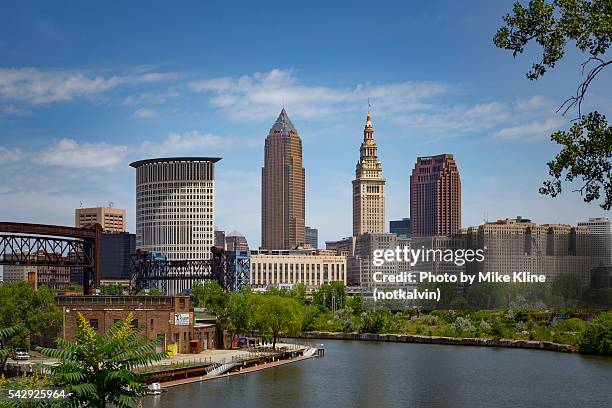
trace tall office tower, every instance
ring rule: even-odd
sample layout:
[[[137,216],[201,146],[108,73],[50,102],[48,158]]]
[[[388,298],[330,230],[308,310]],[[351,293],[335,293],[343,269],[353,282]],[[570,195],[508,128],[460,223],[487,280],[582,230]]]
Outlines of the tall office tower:
[[[452,154],[443,154],[435,156],[418,157],[410,179],[410,210],[411,236],[425,236],[452,235],[458,232],[461,227],[461,181],[457,166]]]
[[[602,266],[608,267],[612,266],[612,222],[606,217],[598,217],[596,218],[590,218],[586,221],[577,223],[579,227],[587,227],[590,236],[592,265],[595,267]]]
[[[352,181],[353,189],[353,235],[356,236],[366,233],[384,233],[385,229],[385,180],[382,175],[382,165],[377,155],[377,146],[373,137],[374,130],[372,126],[370,112],[368,111],[366,122],[363,133],[364,137],[360,149],[360,158],[356,166],[356,178]]]
[[[265,149],[264,166],[262,170],[262,249],[291,249],[305,242],[305,170],[302,166],[302,142],[295,128],[291,122],[284,108],[270,130],[265,142]]]
[[[211,248],[214,244],[215,196],[214,165],[221,158],[209,157],[177,157],[152,159],[133,162],[130,166],[136,168],[136,248],[167,254],[167,260],[207,260],[212,258]],[[187,280],[168,283],[168,294],[172,295],[190,289],[192,282]]]
[[[305,229],[305,243],[311,246],[311,248],[318,248],[318,229],[306,226]]]
[[[126,229],[126,213],[125,209],[114,208],[110,207],[98,207],[94,208],[79,208],[75,209],[75,227],[82,227],[96,223],[100,224],[105,232],[124,232]]]

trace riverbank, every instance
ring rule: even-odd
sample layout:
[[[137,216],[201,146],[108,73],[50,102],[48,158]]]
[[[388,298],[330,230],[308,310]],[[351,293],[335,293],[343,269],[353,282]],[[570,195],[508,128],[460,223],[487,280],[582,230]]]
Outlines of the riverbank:
[[[290,359],[280,360],[269,362],[264,362],[261,364],[249,367],[239,369],[238,371],[226,372],[226,373],[214,376],[210,376],[210,375],[177,380],[160,383],[161,388],[165,389],[181,385],[203,381],[207,381],[215,379],[228,377],[243,374],[245,374],[270,368],[296,362],[301,361],[315,357],[314,355],[304,355]]]
[[[538,341],[506,339],[468,338],[456,337],[434,336],[403,334],[385,334],[332,332],[316,331],[309,331],[307,332],[302,332],[300,338],[309,339],[357,340],[364,341],[380,341],[406,343],[436,344],[451,345],[517,348],[532,349],[570,353],[579,351],[574,346],[546,341]]]
[[[257,371],[293,362],[301,361],[313,357],[323,355],[324,349],[300,346],[293,344],[283,344],[280,348],[273,350],[263,349],[247,352],[243,350],[210,350],[208,354],[216,354],[215,356],[197,355],[191,358],[185,363],[182,356],[174,359],[184,363],[181,364],[167,364],[152,366],[148,371],[142,373],[149,375],[149,383],[159,383],[162,388],[166,388],[218,378]]]

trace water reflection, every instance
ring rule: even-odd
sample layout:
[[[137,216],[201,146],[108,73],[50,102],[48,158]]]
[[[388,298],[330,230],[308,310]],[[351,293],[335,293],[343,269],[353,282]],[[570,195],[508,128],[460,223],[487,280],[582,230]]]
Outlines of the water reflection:
[[[264,370],[254,373],[176,387],[160,396],[147,397],[144,402],[145,407],[260,407],[298,408],[303,407],[505,407],[527,406],[550,407],[612,407],[610,384],[612,372],[612,359],[530,350],[373,342],[341,341],[326,341],[326,356]]]

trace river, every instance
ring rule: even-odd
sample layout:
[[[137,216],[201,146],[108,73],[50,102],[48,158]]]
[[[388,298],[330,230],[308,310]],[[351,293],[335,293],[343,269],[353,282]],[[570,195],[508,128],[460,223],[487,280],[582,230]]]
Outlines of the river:
[[[595,357],[535,350],[400,343],[325,340],[325,357],[306,360],[252,373],[174,387],[160,396],[146,397],[144,408],[247,407],[297,408],[304,407],[511,407],[612,407],[612,358]]]

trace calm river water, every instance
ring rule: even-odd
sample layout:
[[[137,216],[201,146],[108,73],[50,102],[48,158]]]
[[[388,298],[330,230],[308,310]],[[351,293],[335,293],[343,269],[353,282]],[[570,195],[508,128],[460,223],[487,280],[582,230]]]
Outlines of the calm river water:
[[[325,358],[315,358],[243,375],[175,387],[161,396],[149,397],[144,401],[144,407],[176,407],[185,408],[208,407],[270,407],[274,408],[325,407],[536,407],[612,407],[612,359],[533,350],[377,342],[341,341],[325,340],[324,344],[326,351]]]

